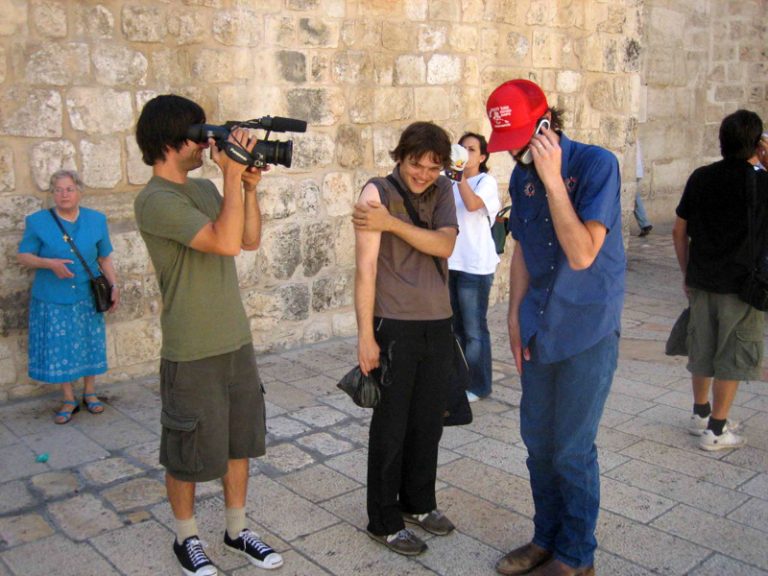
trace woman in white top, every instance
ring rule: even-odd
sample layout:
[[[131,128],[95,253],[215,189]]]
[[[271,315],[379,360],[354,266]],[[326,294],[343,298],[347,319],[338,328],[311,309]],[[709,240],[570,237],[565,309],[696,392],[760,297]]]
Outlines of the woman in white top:
[[[491,394],[491,343],[487,320],[489,295],[499,258],[496,252],[490,226],[500,208],[497,182],[488,172],[486,164],[488,157],[486,140],[481,134],[467,132],[457,142],[467,149],[469,157],[464,169],[462,180],[453,184],[453,191],[456,207],[459,232],[453,253],[449,258],[449,281],[454,330],[463,349],[469,366],[471,382],[467,395],[471,403]]]

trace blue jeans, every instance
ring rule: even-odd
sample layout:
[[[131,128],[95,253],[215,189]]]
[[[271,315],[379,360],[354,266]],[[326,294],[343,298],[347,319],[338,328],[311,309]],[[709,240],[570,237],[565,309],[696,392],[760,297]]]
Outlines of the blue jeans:
[[[534,340],[529,361],[524,361],[522,374],[521,433],[529,454],[527,461],[535,509],[533,542],[554,553],[556,558],[573,567],[592,566],[597,543],[594,533],[597,521],[600,499],[599,467],[595,443],[598,427],[617,363],[619,337],[614,332],[589,349],[563,361],[545,365],[537,362]]]
[[[651,223],[648,217],[641,195],[638,193],[636,193],[635,200],[634,209],[633,213],[635,218],[638,225],[641,229],[645,228],[651,225]]]
[[[469,390],[478,396],[485,397],[491,393],[492,375],[491,341],[487,321],[487,314],[490,290],[493,283],[494,274],[481,275],[449,270],[449,284],[451,304],[453,312],[453,324],[454,332],[464,352],[469,368],[471,384]]]

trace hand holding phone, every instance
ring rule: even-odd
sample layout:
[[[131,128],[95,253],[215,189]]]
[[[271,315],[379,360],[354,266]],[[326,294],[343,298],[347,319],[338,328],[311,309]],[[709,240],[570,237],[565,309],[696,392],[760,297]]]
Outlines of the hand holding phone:
[[[541,118],[538,122],[536,128],[532,137],[537,135],[541,133],[544,128],[550,129],[550,121],[546,118]],[[524,164],[530,164],[533,160],[532,154],[529,141],[528,146],[523,154],[520,158],[520,162]]]

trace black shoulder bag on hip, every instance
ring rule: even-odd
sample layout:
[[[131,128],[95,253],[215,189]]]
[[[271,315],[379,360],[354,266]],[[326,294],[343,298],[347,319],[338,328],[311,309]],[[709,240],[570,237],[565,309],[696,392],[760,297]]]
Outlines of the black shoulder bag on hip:
[[[95,302],[96,310],[101,313],[106,312],[112,305],[112,300],[111,295],[112,291],[112,287],[105,276],[100,272],[98,276],[94,276],[72,239],[66,232],[56,213],[54,208],[50,208],[49,210],[54,220],[63,234],[63,238],[70,246],[77,257],[80,261],[89,277],[91,287]]]
[[[765,246],[757,246],[758,240],[758,227],[755,221],[757,197],[756,174],[751,166],[747,178],[747,214],[750,272],[738,295],[740,299],[760,311],[768,311],[768,277],[763,263],[768,257],[768,253]]]

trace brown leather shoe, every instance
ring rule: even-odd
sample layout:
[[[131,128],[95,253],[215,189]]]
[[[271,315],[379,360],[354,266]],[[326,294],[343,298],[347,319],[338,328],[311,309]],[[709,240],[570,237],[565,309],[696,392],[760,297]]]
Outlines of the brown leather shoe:
[[[556,559],[551,559],[551,560],[543,564],[533,571],[529,573],[529,576],[595,576],[594,566],[590,566],[578,568],[574,568]]]
[[[532,570],[541,565],[551,558],[552,554],[551,552],[533,543],[529,543],[510,552],[498,561],[496,565],[496,571],[504,576],[521,576],[530,573]]]

